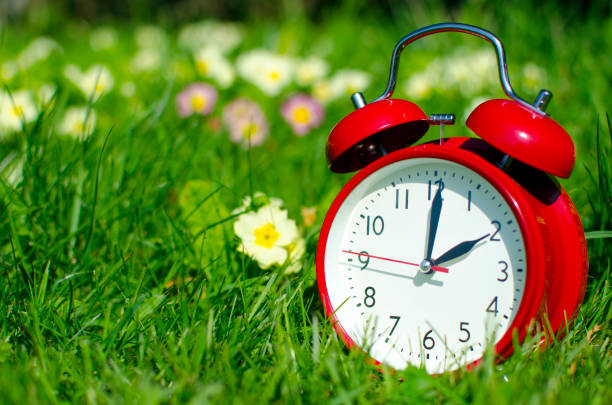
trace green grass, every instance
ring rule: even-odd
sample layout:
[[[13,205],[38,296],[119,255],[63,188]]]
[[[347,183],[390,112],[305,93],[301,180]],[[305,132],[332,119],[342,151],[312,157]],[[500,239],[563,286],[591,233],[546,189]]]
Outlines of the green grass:
[[[503,6],[474,2],[448,12],[440,6],[400,10],[392,20],[358,15],[349,8],[330,14],[317,24],[306,20],[246,24],[249,35],[235,54],[260,45],[303,57],[312,49],[324,53],[334,71],[347,66],[371,72],[375,77],[365,96],[370,100],[384,89],[389,54],[397,38],[417,27],[452,18],[483,26],[497,33],[506,45],[511,78],[526,62],[535,62],[548,72],[546,84],[555,94],[549,113],[572,134],[578,148],[576,172],[565,184],[581,215],[589,238],[590,278],[584,305],[571,330],[544,349],[536,345],[537,335],[516,348],[516,354],[498,365],[490,353],[476,370],[432,377],[416,367],[398,372],[374,369],[360,352],[348,351],[325,319],[316,287],[314,259],[319,227],[329,204],[348,177],[330,174],[325,164],[324,144],[330,128],[351,109],[344,99],[328,105],[326,123],[304,138],[295,137],[277,113],[282,97],[270,98],[243,81],[221,95],[219,107],[238,94],[247,94],[261,103],[271,123],[271,136],[265,145],[248,153],[228,140],[226,132],[212,132],[203,118],[178,119],[173,96],[195,76],[168,79],[163,75],[131,76],[125,66],[135,50],[130,26],[118,25],[120,45],[111,53],[89,51],[88,28],[73,20],[51,33],[65,49],[4,86],[12,90],[51,81],[58,85],[57,99],[21,131],[0,139],[0,162],[12,154],[24,157],[23,179],[15,184],[1,181],[0,230],[0,403],[259,403],[263,402],[398,403],[612,403],[612,297],[611,276],[612,184],[609,122],[606,118],[612,64],[605,62],[605,47],[612,39],[612,21],[604,16],[564,15],[563,10],[536,10],[524,4]],[[301,273],[285,276],[282,267],[261,271],[254,262],[237,252],[231,212],[246,196],[258,190],[282,199],[307,240],[307,252]],[[56,135],[55,128],[68,105],[87,103],[61,74],[65,62],[83,66],[104,62],[115,74],[115,89],[93,105],[99,116],[96,131],[84,142]],[[401,74],[407,77],[413,67],[422,69],[428,61],[454,47],[476,47],[470,38],[445,36],[404,51]],[[60,25],[47,22],[2,27],[0,58],[13,58],[31,39]],[[429,113],[463,110],[470,102],[455,91],[441,89],[419,104]],[[181,193],[190,180],[205,180],[193,205],[181,206]],[[135,81],[138,95],[127,102],[116,91],[123,78]],[[317,223],[311,227],[302,226],[300,207],[317,207]],[[519,94],[535,97],[515,76]],[[180,60],[186,56],[172,48],[171,57]],[[466,134],[459,124],[448,135]],[[550,11],[540,26],[532,22]],[[484,95],[500,95],[497,88]]]

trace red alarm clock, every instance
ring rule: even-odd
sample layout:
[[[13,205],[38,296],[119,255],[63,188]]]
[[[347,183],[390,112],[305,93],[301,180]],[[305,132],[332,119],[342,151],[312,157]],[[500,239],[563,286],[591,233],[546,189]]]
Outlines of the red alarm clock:
[[[393,52],[389,81],[384,94],[368,105],[360,93],[351,96],[357,109],[340,121],[330,133],[327,145],[328,161],[332,172],[360,171],[344,186],[329,209],[320,234],[317,253],[317,275],[319,291],[328,317],[347,345],[365,351],[372,359],[398,369],[419,365],[434,374],[477,364],[491,345],[502,359],[511,354],[513,333],[522,341],[532,324],[548,327],[548,331],[560,335],[577,313],[585,291],[588,264],[585,237],[578,214],[569,197],[553,176],[569,177],[575,162],[575,148],[567,132],[544,112],[552,93],[542,89],[533,106],[516,95],[509,82],[503,46],[497,37],[483,29],[465,24],[445,23],[422,28],[400,39]],[[391,97],[395,84],[400,53],[406,45],[419,38],[446,30],[472,34],[490,41],[496,50],[501,84],[509,99],[488,100],[475,109],[465,123],[479,138],[452,138],[416,145],[431,125],[453,124],[453,114],[427,116],[415,103]]]

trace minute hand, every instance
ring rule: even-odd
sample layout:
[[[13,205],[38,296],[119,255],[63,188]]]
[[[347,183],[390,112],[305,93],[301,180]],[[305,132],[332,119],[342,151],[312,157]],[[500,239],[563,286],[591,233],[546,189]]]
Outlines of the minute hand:
[[[438,265],[447,262],[463,255],[469,252],[478,242],[487,237],[490,236],[490,233],[474,240],[461,242],[444,253],[439,257],[437,259],[433,260],[433,264]]]

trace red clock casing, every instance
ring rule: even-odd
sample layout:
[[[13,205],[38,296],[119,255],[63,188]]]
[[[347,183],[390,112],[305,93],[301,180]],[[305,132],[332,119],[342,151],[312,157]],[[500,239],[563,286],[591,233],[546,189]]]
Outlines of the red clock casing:
[[[372,162],[354,176],[342,189],[332,204],[323,223],[317,251],[317,277],[319,290],[326,313],[330,317],[335,329],[349,347],[356,346],[336,318],[329,298],[325,276],[325,250],[331,226],[340,207],[349,194],[360,182],[382,167],[401,160],[423,157],[445,159],[469,168],[482,176],[498,190],[512,209],[524,237],[527,263],[527,276],[525,290],[520,307],[509,329],[494,348],[501,358],[507,357],[512,351],[512,339],[514,332],[522,341],[533,321],[544,327],[550,325],[549,332],[560,333],[577,312],[582,301],[586,285],[587,265],[586,243],[581,223],[574,207],[565,190],[547,175],[519,162],[502,170],[497,159],[504,155],[484,141],[473,138],[452,138],[439,143],[429,143],[397,150]],[[467,367],[473,366],[477,361]]]

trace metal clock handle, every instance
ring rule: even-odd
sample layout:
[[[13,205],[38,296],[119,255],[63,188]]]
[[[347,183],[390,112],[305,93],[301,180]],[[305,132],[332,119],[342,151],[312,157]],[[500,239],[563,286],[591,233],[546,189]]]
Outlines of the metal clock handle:
[[[399,58],[402,51],[408,44],[420,38],[433,34],[444,32],[461,32],[476,36],[487,40],[494,46],[497,56],[500,81],[503,89],[507,96],[539,114],[544,115],[544,112],[553,94],[547,90],[541,90],[533,105],[519,97],[514,91],[510,83],[507,68],[504,48],[500,40],[492,33],[479,27],[466,24],[456,23],[440,23],[421,28],[403,37],[396,45],[393,51],[391,62],[390,73],[386,89],[381,96],[373,101],[377,101],[389,98],[392,94],[395,88],[399,63]],[[366,103],[362,93],[354,93],[351,98],[356,108],[363,107]]]

